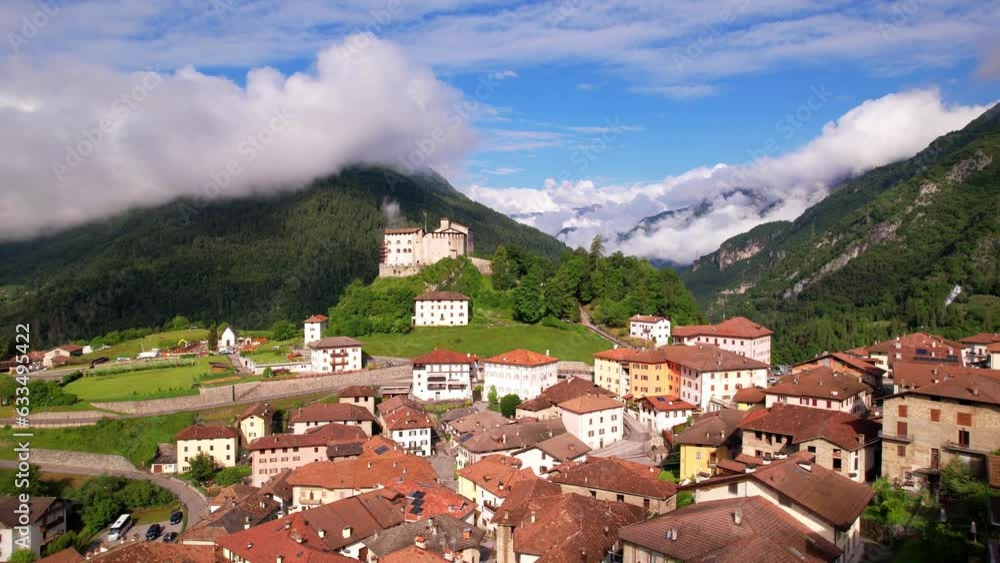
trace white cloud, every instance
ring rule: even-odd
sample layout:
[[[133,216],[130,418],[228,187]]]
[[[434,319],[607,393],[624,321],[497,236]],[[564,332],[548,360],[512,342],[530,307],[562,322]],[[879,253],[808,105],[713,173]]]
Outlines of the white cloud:
[[[518,73],[513,70],[507,69],[508,70],[499,71],[492,74],[492,77],[496,80],[502,81],[502,80],[518,78],[519,77]]]
[[[0,59],[0,163],[0,180],[7,188],[0,196],[0,239],[73,224],[138,205],[157,205],[183,195],[232,197],[260,191],[297,188],[311,180],[358,161],[443,166],[460,161],[473,142],[472,115],[454,119],[464,99],[458,91],[438,81],[430,70],[409,60],[398,47],[368,37],[367,46],[346,57],[345,45],[361,45],[362,37],[352,37],[319,53],[312,71],[286,76],[271,68],[255,68],[248,73],[245,88],[223,78],[202,74],[190,67],[160,75],[159,83],[146,72],[126,73],[73,60],[53,60],[41,66],[14,58]],[[215,176],[226,185],[218,190],[208,186]],[[72,152],[87,153],[76,166]],[[234,163],[239,172],[225,171]]]
[[[619,247],[627,253],[688,263],[716,249],[724,240],[766,221],[795,218],[826,195],[836,182],[888,163],[914,155],[936,137],[961,128],[986,110],[987,106],[946,106],[937,90],[927,89],[892,94],[862,103],[835,120],[824,125],[821,134],[800,149],[780,155],[766,147],[780,146],[787,124],[777,124],[773,135],[748,151],[757,157],[750,162],[700,167],[655,183],[596,186],[592,181],[558,182],[549,178],[540,189],[517,188],[509,189],[474,186],[464,189],[468,195],[500,211],[514,214],[531,213],[530,224],[553,234],[573,227],[566,239],[569,244],[586,246],[597,233],[610,238],[609,248]],[[660,221],[650,233],[638,233],[627,242],[619,243],[616,235],[630,231],[640,219],[674,209],[674,216]],[[695,218],[692,208],[706,201],[711,204],[710,212]],[[769,206],[766,219],[759,212]]]
[[[715,94],[719,90],[715,86],[703,84],[692,84],[688,85],[660,86],[634,88],[633,91],[637,93],[651,94],[681,100],[699,98]]]

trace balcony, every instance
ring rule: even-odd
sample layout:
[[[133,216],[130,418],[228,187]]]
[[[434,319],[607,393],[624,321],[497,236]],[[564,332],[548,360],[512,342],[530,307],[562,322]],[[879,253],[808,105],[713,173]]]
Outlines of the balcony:
[[[317,506],[321,504],[321,499],[313,499],[306,497],[301,497],[297,500],[299,505],[310,506]]]
[[[883,431],[879,431],[879,437],[883,439],[898,442],[904,442],[909,443],[913,441],[912,435],[906,434],[904,435]]]
[[[964,444],[950,441],[946,443],[945,447],[950,450],[969,454],[980,455],[987,455],[991,453],[991,450],[985,450],[974,447],[969,444]]]

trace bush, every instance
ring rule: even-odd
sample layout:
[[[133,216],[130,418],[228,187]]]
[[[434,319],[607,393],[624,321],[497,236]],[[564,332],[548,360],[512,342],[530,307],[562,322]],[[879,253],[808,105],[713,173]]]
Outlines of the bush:
[[[200,452],[189,460],[190,467],[187,473],[188,477],[201,484],[208,482],[215,476],[217,470],[215,460],[206,452]]]
[[[681,491],[677,496],[676,508],[679,509],[694,503],[694,494],[690,491]]]
[[[71,547],[74,547],[78,538],[76,531],[71,530],[59,536],[58,536],[47,544],[44,549],[43,554],[46,557],[54,554]]]
[[[252,468],[248,466],[225,467],[217,473],[215,477],[215,483],[221,487],[225,487],[243,482],[247,477],[251,476]]]
[[[39,558],[31,550],[21,549],[13,552],[8,561],[11,563],[34,563]]]
[[[550,316],[545,316],[540,323],[543,326],[557,329],[562,330],[568,330],[568,325],[564,322],[554,317]]]
[[[517,407],[522,403],[521,399],[516,394],[509,394],[500,399],[500,411],[503,416],[510,418],[515,416]]]
[[[80,371],[76,371],[61,378],[60,383],[61,386],[65,386],[83,377],[83,373]]]

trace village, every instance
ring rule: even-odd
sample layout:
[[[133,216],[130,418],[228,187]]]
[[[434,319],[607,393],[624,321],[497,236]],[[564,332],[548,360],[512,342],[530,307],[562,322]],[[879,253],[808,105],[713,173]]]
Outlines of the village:
[[[772,365],[772,330],[745,317],[733,317],[715,324],[674,326],[670,318],[645,313],[631,317],[627,332],[585,363],[562,360],[545,349],[514,348],[491,356],[438,348],[399,363],[409,382],[345,384],[378,362],[358,339],[330,334],[327,315],[315,314],[300,323],[300,342],[265,362],[241,353],[266,345],[268,340],[227,327],[215,343],[197,341],[98,362],[124,365],[192,354],[239,373],[329,381],[335,400],[279,407],[267,400],[244,403],[233,420],[196,423],[178,432],[144,471],[157,478],[174,479],[198,467],[246,469],[245,479],[229,486],[201,489],[206,509],[158,524],[134,525],[127,514],[86,554],[71,548],[38,560],[48,563],[219,562],[259,563],[332,562],[657,563],[667,561],[768,561],[847,562],[876,561],[884,543],[907,539],[907,527],[881,513],[888,498],[903,498],[908,511],[951,526],[964,540],[983,543],[1000,522],[1000,334],[980,333],[955,341],[920,331],[867,346],[825,353],[791,366]],[[382,276],[411,275],[429,262],[471,252],[471,231],[444,219],[439,230],[386,229]],[[467,295],[430,290],[414,299],[412,324],[421,327],[462,327],[475,315]],[[71,506],[63,498],[34,498],[39,507],[30,526],[40,548],[66,531]],[[81,355],[100,352],[69,343],[32,356],[38,373],[60,368]],[[10,556],[13,521],[3,521],[0,561]],[[986,495],[962,497],[951,481],[960,478]]]

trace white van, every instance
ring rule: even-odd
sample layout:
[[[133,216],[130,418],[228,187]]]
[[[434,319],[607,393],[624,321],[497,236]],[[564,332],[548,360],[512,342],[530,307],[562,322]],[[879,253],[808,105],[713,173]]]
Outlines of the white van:
[[[132,525],[132,520],[130,514],[121,514],[111,527],[108,536],[108,541],[111,542],[116,541],[123,538]]]

